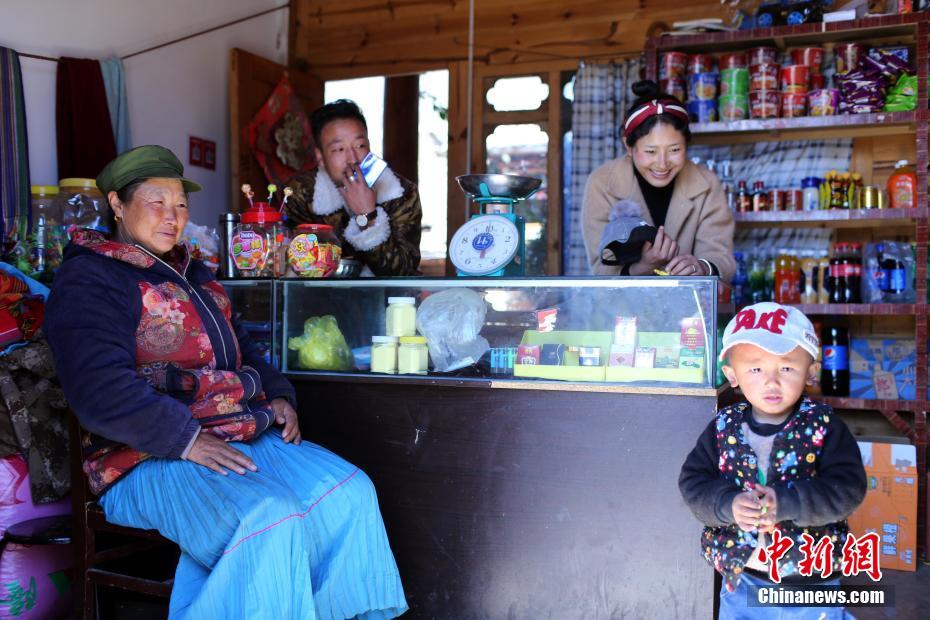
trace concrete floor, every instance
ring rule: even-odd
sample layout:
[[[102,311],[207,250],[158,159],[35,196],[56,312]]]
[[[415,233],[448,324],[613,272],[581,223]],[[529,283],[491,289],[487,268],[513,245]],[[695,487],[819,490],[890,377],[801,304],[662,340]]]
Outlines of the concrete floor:
[[[894,586],[895,606],[887,608],[855,608],[848,610],[859,620],[893,619],[900,620],[926,620],[930,615],[930,564],[925,563],[919,564],[918,572],[909,572],[890,570],[883,571],[881,585],[889,585]],[[873,584],[869,577],[861,575],[856,577],[843,580],[845,584]]]

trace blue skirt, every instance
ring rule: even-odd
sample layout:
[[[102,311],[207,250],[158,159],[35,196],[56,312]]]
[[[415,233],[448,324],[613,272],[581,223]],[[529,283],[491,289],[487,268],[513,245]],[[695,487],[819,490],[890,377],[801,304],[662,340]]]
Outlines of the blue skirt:
[[[299,446],[283,442],[279,429],[271,429],[252,442],[229,444],[253,459],[259,471],[224,476],[192,462],[151,457],[122,477],[99,500],[109,523],[156,530],[179,545],[181,552],[170,603],[169,618],[223,619],[339,619],[359,617],[368,620],[392,619],[408,609],[396,565],[388,542],[373,485],[364,472],[325,449],[304,440]]]

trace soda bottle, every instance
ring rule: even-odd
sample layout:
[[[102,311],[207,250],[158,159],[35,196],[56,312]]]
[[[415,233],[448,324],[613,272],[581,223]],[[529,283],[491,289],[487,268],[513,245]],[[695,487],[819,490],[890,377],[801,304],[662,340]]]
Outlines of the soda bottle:
[[[849,369],[849,336],[847,328],[836,326],[828,326],[823,329],[821,346],[822,350],[821,391],[825,396],[848,396],[850,376]]]
[[[789,255],[790,296],[789,303],[796,304],[801,303],[802,277],[801,268],[801,261],[795,255]]]
[[[751,268],[749,276],[752,303],[758,303],[767,300],[765,296],[765,271],[764,262],[759,256],[754,256],[751,264]]]
[[[836,243],[834,246],[833,256],[830,261],[828,284],[829,294],[829,302],[836,304],[845,303],[846,279],[846,243]]]
[[[749,277],[742,252],[734,252],[734,256],[736,263],[736,271],[732,282],[733,292],[733,302],[736,307],[740,308],[748,304],[751,299],[751,292],[749,282]]]
[[[872,277],[882,294],[883,300],[890,287],[891,272],[895,263],[891,257],[890,253],[886,253],[884,243],[877,243],[876,248],[877,268],[873,270]]]
[[[862,303],[861,288],[862,262],[862,247],[860,243],[849,243],[847,247],[846,278],[845,303],[855,304]]]
[[[785,304],[791,303],[791,298],[790,289],[792,282],[790,271],[790,257],[784,254],[778,256],[776,265],[774,291],[774,301],[778,303]]]

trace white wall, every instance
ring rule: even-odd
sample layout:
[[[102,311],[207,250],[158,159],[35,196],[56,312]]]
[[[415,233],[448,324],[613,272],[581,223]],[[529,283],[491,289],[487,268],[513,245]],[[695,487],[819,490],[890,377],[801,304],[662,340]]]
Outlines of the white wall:
[[[217,142],[217,163],[215,172],[198,167],[186,167],[186,175],[204,186],[204,191],[192,197],[192,218],[195,222],[215,226],[219,213],[228,210],[230,203],[230,185],[228,90],[229,49],[236,47],[280,63],[286,63],[288,10],[284,9],[124,61],[133,145],[160,144],[174,151],[187,166],[188,136],[193,135]],[[54,57],[69,56],[101,59],[113,55],[121,56],[283,4],[283,0],[93,0],[18,0],[0,3],[0,45],[22,52]],[[55,130],[55,62],[22,58],[30,152],[30,170],[33,184],[54,184],[58,181]]]

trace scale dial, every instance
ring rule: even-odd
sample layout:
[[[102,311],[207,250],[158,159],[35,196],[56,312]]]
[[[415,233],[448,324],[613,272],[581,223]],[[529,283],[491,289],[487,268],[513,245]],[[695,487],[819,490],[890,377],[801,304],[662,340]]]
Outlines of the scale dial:
[[[493,273],[503,268],[510,263],[519,250],[520,239],[517,227],[510,219],[497,215],[481,215],[470,220],[456,231],[452,239],[449,251],[450,259],[459,271],[466,275],[481,276]]]

